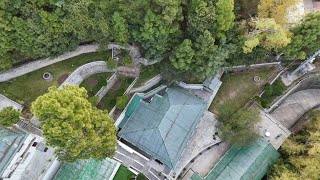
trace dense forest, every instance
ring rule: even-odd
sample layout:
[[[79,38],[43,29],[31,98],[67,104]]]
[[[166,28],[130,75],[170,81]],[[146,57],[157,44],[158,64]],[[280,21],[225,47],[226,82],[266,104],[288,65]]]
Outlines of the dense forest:
[[[102,47],[112,42],[124,45],[130,43],[138,46],[145,57],[152,60],[165,61],[171,62],[174,68],[191,74],[202,79],[213,73],[222,66],[228,64],[248,64],[260,61],[264,61],[272,55],[283,53],[288,57],[302,59],[320,48],[317,42],[320,38],[320,31],[319,14],[309,16],[300,24],[294,27],[287,22],[286,13],[276,13],[285,11],[297,0],[260,0],[259,4],[256,0],[199,0],[136,0],[132,2],[121,0],[17,0],[13,1],[7,0],[1,0],[0,7],[0,70],[10,69],[15,64],[43,57],[54,56],[73,49],[81,44],[90,43],[98,43]],[[302,37],[308,39],[302,42]]]

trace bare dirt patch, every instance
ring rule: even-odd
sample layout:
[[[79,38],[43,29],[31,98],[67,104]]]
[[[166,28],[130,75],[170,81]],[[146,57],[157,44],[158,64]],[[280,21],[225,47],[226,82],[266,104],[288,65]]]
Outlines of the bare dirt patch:
[[[61,75],[58,79],[59,86],[61,84],[68,78],[69,74],[65,74]]]

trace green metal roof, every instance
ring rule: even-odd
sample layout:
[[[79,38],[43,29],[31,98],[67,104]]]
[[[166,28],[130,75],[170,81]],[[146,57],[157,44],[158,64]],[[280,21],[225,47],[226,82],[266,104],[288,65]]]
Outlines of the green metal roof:
[[[124,118],[122,120],[118,126],[118,128],[123,128],[124,125],[127,121],[136,108],[142,98],[143,97],[141,97],[138,95],[136,93],[130,101],[126,109]]]
[[[27,136],[27,134],[22,132],[17,132],[7,129],[1,129],[0,127],[0,175],[2,175],[4,171],[11,161],[15,154],[22,145],[22,144]]]
[[[110,178],[114,170],[118,167],[116,161],[112,159],[107,158],[104,160],[92,160],[94,159],[86,160],[79,160],[73,163],[64,163],[57,173],[54,178],[54,180],[90,180],[88,179],[97,180],[105,180]]]
[[[159,160],[168,166],[174,168],[182,153],[189,138],[200,119],[206,109],[206,103],[200,99],[190,94],[181,88],[174,87],[167,89],[163,96],[156,94],[152,99],[150,103],[140,100],[134,111],[130,116],[118,135],[122,138],[131,143],[148,154]]]
[[[204,179],[198,173],[194,173],[191,178],[193,180],[228,180],[261,180],[266,173],[270,165],[274,163],[279,156],[279,154],[275,148],[269,143],[262,139],[256,140],[256,142],[249,146],[241,148],[237,148],[236,146],[232,146],[225,155],[214,167],[208,174]]]

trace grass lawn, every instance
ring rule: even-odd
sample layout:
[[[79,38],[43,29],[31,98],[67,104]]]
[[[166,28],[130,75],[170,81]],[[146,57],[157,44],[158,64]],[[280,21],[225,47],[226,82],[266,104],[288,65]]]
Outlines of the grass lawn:
[[[16,78],[7,82],[0,83],[0,93],[24,105],[25,107],[24,111],[29,111],[29,107],[32,101],[33,101],[39,96],[47,92],[48,87],[55,85],[55,86],[59,86],[66,77],[70,74],[77,68],[82,65],[94,61],[105,60],[111,56],[111,51],[103,51],[99,52],[84,54],[54,64],[40,69],[27,74]],[[53,75],[53,79],[49,81],[45,81],[42,77],[44,72],[49,72]]]
[[[161,73],[161,70],[158,64],[159,64],[158,62],[157,64],[148,66],[142,66],[140,74],[138,79],[134,87],[138,87],[142,85],[149,80],[155,76]]]
[[[116,83],[115,84],[103,98],[98,105],[98,108],[101,109],[107,109],[109,112],[116,104],[116,98],[123,95],[123,94],[129,86],[133,81],[133,79],[121,78],[118,79],[120,80]]]
[[[244,72],[236,73],[230,73],[224,74],[222,78],[221,77],[222,84],[218,92],[209,109],[211,111],[216,113],[220,106],[226,101],[232,99],[239,103],[240,106],[244,106],[250,99],[257,95],[260,89],[264,87],[267,82],[268,78],[274,73],[274,69],[261,69],[259,70],[253,70]],[[258,75],[261,79],[259,83],[254,82],[253,77]]]
[[[95,95],[101,88],[102,86],[106,86],[107,84],[107,79],[109,79],[112,75],[114,73],[100,73],[91,76],[83,81],[80,85],[80,87],[84,87],[88,92],[88,96],[91,97]]]
[[[129,180],[130,178],[135,176],[136,175],[125,167],[126,166],[121,165],[118,170],[113,180]]]

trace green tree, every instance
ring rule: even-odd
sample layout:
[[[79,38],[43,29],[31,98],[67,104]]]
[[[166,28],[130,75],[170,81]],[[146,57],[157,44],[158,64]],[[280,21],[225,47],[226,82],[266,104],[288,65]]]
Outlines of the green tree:
[[[247,39],[243,47],[243,51],[246,53],[252,52],[253,48],[254,48],[259,45],[269,50],[274,49],[278,50],[286,46],[290,43],[290,38],[286,31],[281,25],[277,24],[273,18],[264,18],[260,19],[252,19],[251,22],[252,29],[250,33],[248,34]]]
[[[173,46],[172,41],[172,39],[175,39],[175,34],[179,33],[179,30],[178,25],[172,25],[172,26],[167,24],[162,20],[161,16],[157,15],[150,10],[148,10],[144,20],[144,23],[142,27],[140,27],[139,31],[137,31],[133,32],[133,36],[135,40],[141,44],[145,51],[145,55],[146,57],[151,59],[162,60],[165,53]]]
[[[216,18],[216,22],[214,23],[216,36],[220,39],[226,37],[226,32],[230,30],[233,27],[234,23],[235,16],[234,13],[234,0],[217,0],[216,5],[215,3],[217,17]]]
[[[17,123],[19,121],[19,117],[21,113],[18,111],[14,109],[12,108],[14,107],[7,107],[3,108],[0,112],[0,125],[3,126],[8,127],[12,126],[12,125]]]
[[[220,123],[219,128],[221,132],[221,139],[233,144],[240,146],[243,146],[248,144],[255,140],[258,136],[257,127],[254,125],[261,121],[261,119],[259,111],[255,109],[247,110],[239,109],[239,105],[233,101],[228,101],[221,106],[218,111],[218,116],[217,118]]]
[[[216,17],[215,8],[212,2],[208,2],[204,0],[190,0],[188,6],[188,13],[187,17],[188,27],[188,31],[190,36],[196,38],[206,30],[208,30],[212,32],[214,31],[213,26],[213,25],[216,21]]]
[[[227,53],[223,52],[222,49],[215,45],[215,40],[212,36],[210,32],[207,30],[203,33],[204,34],[199,36],[194,44],[194,45],[196,52],[194,56],[195,61],[191,64],[193,71],[195,71],[197,76],[203,77],[207,77],[213,74],[223,65],[227,56]]]
[[[310,115],[309,116],[311,120],[308,125],[300,131],[290,136],[284,143],[281,147],[280,153],[282,158],[271,168],[268,174],[270,179],[274,179],[278,180],[283,179],[318,179],[320,176],[320,120],[320,112],[315,113]]]
[[[286,56],[291,58],[304,59],[315,52],[320,49],[320,44],[318,43],[320,39],[320,12],[316,13],[314,13],[308,14],[302,22],[293,28],[292,32],[293,34],[292,39],[290,44],[283,49],[283,51]]]
[[[120,14],[121,13],[115,12],[112,17],[113,34],[115,41],[121,44],[125,44],[128,43],[129,37],[128,29],[128,25],[126,21]]]
[[[294,5],[299,1],[297,0],[261,0],[259,1],[258,10],[258,17],[261,18],[274,18],[277,24],[283,25],[287,25],[288,18],[287,18],[289,10],[288,8]]]
[[[56,148],[56,153],[59,159],[59,160],[72,162],[78,159],[87,159],[91,158],[96,159],[102,159],[113,156],[115,152],[116,140],[116,130],[112,120],[109,116],[107,111],[101,111],[92,106],[87,99],[87,91],[83,88],[76,86],[65,85],[63,89],[58,89],[55,87],[50,87],[49,92],[37,98],[32,104],[32,113],[39,119],[44,136],[48,145]]]
[[[193,60],[195,53],[195,52],[192,47],[192,41],[188,39],[185,39],[177,48],[174,54],[170,58],[170,60],[175,68],[179,70],[187,71],[191,69],[192,67]]]

